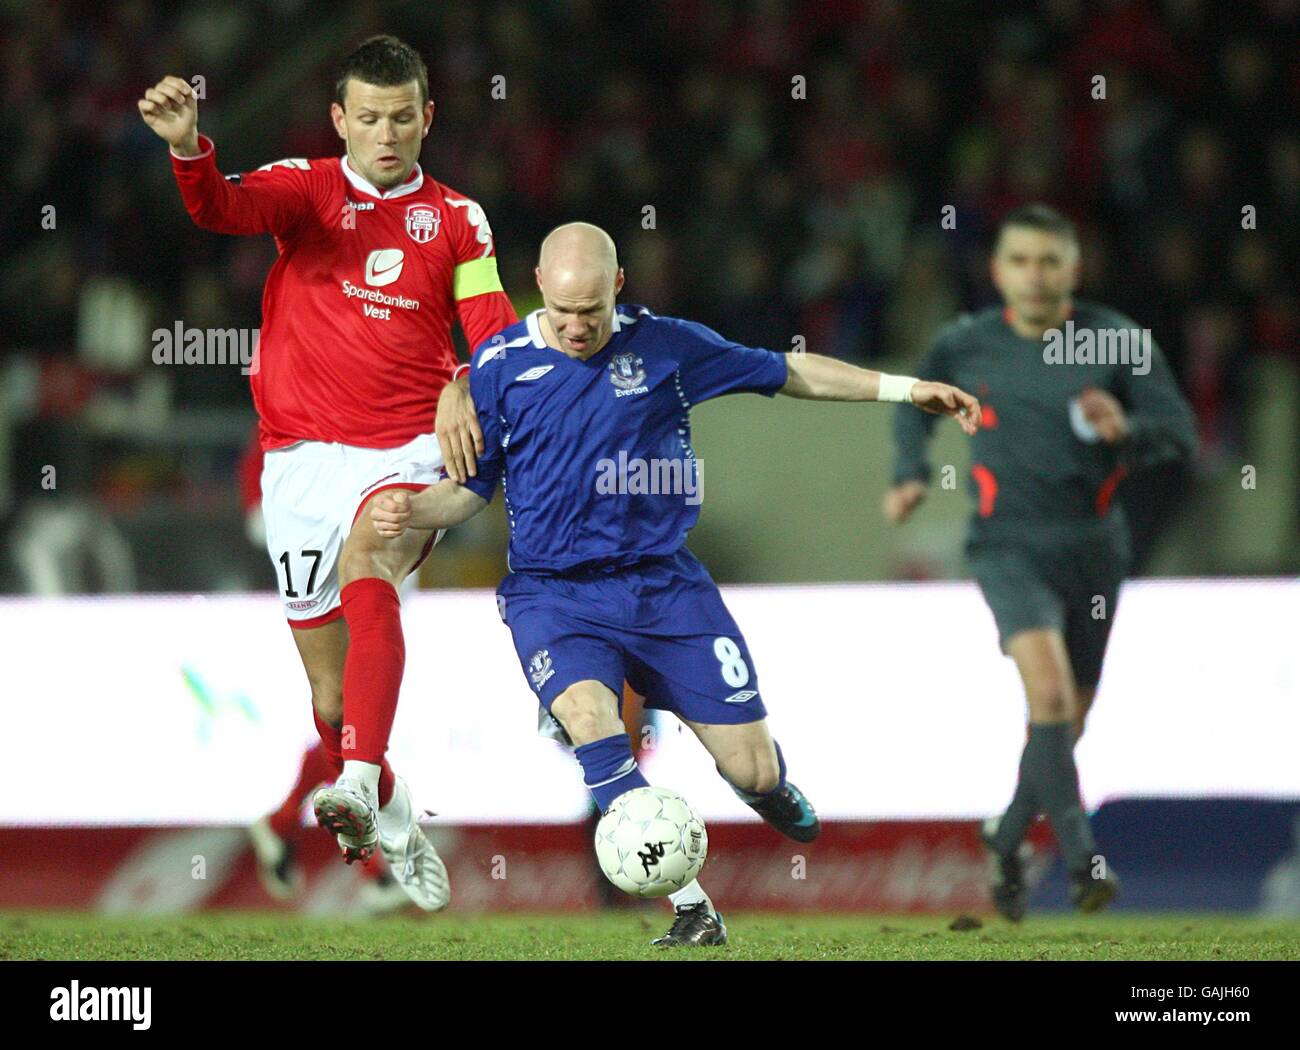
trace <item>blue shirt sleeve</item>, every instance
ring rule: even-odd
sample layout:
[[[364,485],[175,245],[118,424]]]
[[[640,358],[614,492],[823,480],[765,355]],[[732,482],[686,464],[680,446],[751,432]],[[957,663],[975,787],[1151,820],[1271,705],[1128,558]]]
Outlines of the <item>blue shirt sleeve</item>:
[[[486,500],[491,501],[504,470],[505,442],[509,437],[501,421],[496,379],[500,370],[495,361],[499,354],[496,343],[484,343],[473,356],[470,374],[470,390],[484,439],[484,453],[477,457],[477,474],[466,480],[465,487]]]
[[[730,393],[752,392],[773,396],[787,383],[788,373],[785,355],[761,348],[753,348],[729,341],[707,326],[675,318],[659,318],[658,322],[671,326],[670,338],[678,353],[683,392],[689,403],[695,404]]]

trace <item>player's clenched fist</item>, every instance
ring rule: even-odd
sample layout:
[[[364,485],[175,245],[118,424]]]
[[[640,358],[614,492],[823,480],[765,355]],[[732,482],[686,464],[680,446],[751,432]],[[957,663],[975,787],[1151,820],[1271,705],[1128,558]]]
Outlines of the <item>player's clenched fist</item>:
[[[181,155],[190,155],[199,153],[197,134],[197,98],[190,84],[178,77],[168,75],[147,91],[137,104],[140,112],[147,125]]]
[[[395,489],[378,494],[371,503],[371,520],[381,537],[393,539],[401,536],[407,529],[412,516],[411,495],[407,490]]]
[[[967,435],[972,437],[979,428],[981,412],[978,400],[956,387],[947,384],[922,380],[912,385],[911,398],[916,406],[929,413],[948,415],[956,418]]]

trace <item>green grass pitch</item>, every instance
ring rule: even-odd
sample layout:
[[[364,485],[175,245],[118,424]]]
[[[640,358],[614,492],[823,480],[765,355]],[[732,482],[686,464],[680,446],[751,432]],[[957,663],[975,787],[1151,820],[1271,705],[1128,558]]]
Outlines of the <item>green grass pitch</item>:
[[[0,913],[0,960],[668,960],[1271,960],[1300,958],[1300,922],[1219,915],[1034,915],[1018,926],[982,915],[978,929],[950,930],[954,917],[725,913],[731,943],[722,947],[662,951],[647,943],[670,925],[669,912],[646,907],[586,914],[400,916],[381,920],[339,919],[246,913],[207,914],[164,918],[110,918],[87,913]]]

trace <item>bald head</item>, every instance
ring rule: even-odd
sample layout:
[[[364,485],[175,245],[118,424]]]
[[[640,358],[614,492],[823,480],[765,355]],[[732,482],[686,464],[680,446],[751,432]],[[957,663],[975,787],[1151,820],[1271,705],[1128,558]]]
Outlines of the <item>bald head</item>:
[[[594,271],[612,282],[618,269],[617,254],[613,239],[602,229],[586,222],[573,222],[556,227],[544,238],[540,249],[538,267],[545,281],[565,273],[586,276],[588,272]]]
[[[548,234],[541,244],[536,276],[546,309],[546,319],[554,339],[553,345],[567,354],[585,359],[603,348],[611,334],[616,297],[623,284],[623,273],[619,267],[614,241],[605,231],[589,223],[575,222],[557,227]]]

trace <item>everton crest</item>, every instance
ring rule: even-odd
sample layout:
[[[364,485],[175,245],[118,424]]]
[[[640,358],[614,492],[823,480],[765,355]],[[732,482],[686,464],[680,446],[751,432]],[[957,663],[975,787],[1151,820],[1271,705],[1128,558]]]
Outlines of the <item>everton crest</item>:
[[[440,210],[436,207],[425,203],[411,204],[406,210],[405,221],[406,232],[418,243],[425,243],[437,236],[440,223]]]
[[[626,393],[644,392],[644,383],[646,376],[643,359],[630,352],[623,352],[613,356],[609,365],[610,380],[617,389],[617,396],[622,396]]]
[[[544,649],[534,653],[529,662],[529,675],[535,687],[539,690],[554,673],[552,666],[552,660],[549,655],[549,651]]]

